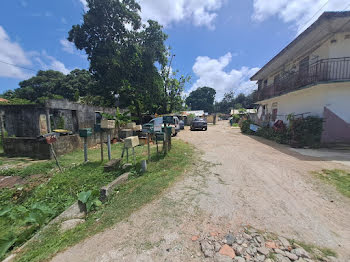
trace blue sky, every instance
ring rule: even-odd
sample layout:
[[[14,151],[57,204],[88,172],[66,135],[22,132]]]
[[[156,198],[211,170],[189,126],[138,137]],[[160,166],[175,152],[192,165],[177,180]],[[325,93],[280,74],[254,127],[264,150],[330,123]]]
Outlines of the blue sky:
[[[141,15],[143,20],[154,19],[164,25],[165,31],[169,36],[167,43],[176,55],[171,68],[180,70],[180,74],[191,75],[193,80],[186,87],[186,93],[204,85],[211,86],[217,90],[217,99],[221,99],[224,93],[230,91],[249,93],[255,88],[255,84],[249,81],[249,77],[253,74],[292,40],[321,14],[324,10],[343,10],[348,3],[346,0],[193,0],[139,0],[143,10]],[[84,53],[76,50],[70,43],[65,40],[72,25],[81,23],[82,15],[86,9],[85,0],[62,0],[58,1],[36,0],[4,0],[0,12],[0,62],[0,92],[18,87],[19,82],[35,74],[36,70],[54,69],[66,73],[75,68],[88,68],[89,64]],[[4,63],[14,64],[18,66],[35,70],[32,71],[12,66]]]

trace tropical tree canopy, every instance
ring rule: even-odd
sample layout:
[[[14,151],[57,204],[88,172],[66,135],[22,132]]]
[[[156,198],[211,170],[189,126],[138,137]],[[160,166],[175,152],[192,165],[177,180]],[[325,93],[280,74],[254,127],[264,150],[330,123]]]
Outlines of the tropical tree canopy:
[[[37,75],[27,80],[25,80],[19,83],[20,87],[12,91],[13,90],[6,91],[2,96],[7,99],[22,99],[33,102],[41,102],[46,99],[59,98],[64,98],[73,101],[78,101],[80,97],[88,94],[91,90],[95,89],[97,85],[96,81],[92,78],[91,74],[86,70],[75,69],[66,75],[58,71],[51,70],[43,71],[38,71]]]
[[[201,87],[191,92],[187,98],[186,99],[186,105],[192,109],[190,110],[204,110],[205,112],[212,113],[214,110],[214,102],[216,93],[215,89],[208,87]]]
[[[121,106],[128,106],[136,114],[140,116],[142,112],[154,113],[159,112],[165,113],[167,108],[162,107],[164,99],[168,99],[163,92],[164,82],[156,64],[166,67],[168,50],[165,45],[166,36],[158,22],[150,20],[146,24],[142,24],[139,14],[141,7],[135,0],[87,0],[89,10],[83,15],[83,24],[73,26],[69,33],[68,40],[74,43],[77,48],[86,52],[90,63],[90,71],[99,83],[101,87],[92,94],[104,97],[111,106],[118,98]]]

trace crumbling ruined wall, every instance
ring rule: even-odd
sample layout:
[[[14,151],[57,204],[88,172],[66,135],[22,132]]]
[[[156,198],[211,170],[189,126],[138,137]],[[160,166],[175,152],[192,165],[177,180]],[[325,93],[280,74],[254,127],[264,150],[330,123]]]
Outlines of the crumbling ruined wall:
[[[40,141],[35,138],[14,137],[12,138],[4,138],[3,143],[4,153],[9,157],[30,157],[36,159],[50,159],[51,155],[49,145],[44,141]]]
[[[40,130],[39,121],[40,115],[41,115],[46,113],[44,108],[37,105],[6,105],[1,108],[3,112],[4,116],[3,118],[4,124],[5,129],[9,137],[36,137],[40,135]]]
[[[39,105],[8,105],[0,106],[1,111],[4,116],[4,124],[8,135],[4,142],[4,150],[6,155],[13,156],[25,156],[40,159],[47,159],[52,158],[49,145],[44,141],[37,138],[40,136],[40,116],[44,115],[45,119],[48,113],[50,116],[50,126],[45,133],[51,128],[51,131],[55,129],[65,129],[71,131],[74,135],[60,136],[54,144],[54,148],[57,155],[62,155],[83,147],[83,139],[79,137],[78,133],[79,129],[86,128],[94,128],[96,120],[96,112],[105,113],[115,115],[116,109],[91,106],[72,102],[65,100],[47,100],[43,106]],[[90,147],[100,143],[100,134],[93,132],[93,135],[87,139],[89,148]],[[117,130],[111,130],[111,138],[117,138]],[[107,142],[107,134],[103,132],[103,142]],[[47,120],[43,121],[46,125]]]
[[[71,102],[67,100],[48,100],[45,104],[46,107],[50,109],[50,113],[56,110],[63,112],[67,118],[67,126],[70,126],[72,131],[74,129],[73,124],[73,120],[72,113],[65,113],[68,109],[70,112],[74,111],[76,112],[78,121],[79,129],[86,128],[93,128],[95,124],[95,112],[107,113],[115,116],[116,109],[112,108],[108,108],[93,106],[82,104]]]

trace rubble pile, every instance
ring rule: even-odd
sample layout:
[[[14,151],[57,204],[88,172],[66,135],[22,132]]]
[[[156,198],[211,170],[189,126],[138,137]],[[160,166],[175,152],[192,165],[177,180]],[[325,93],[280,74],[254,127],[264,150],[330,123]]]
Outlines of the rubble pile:
[[[324,255],[321,250],[314,248],[312,249],[312,253],[307,252],[304,248],[294,242],[292,243],[284,237],[280,237],[267,233],[261,233],[253,229],[246,228],[237,234],[229,233],[222,238],[217,234],[212,233],[208,236],[199,240],[200,246],[203,253],[206,258],[211,259],[216,262],[312,262],[316,261],[327,262],[335,262],[338,260],[334,257]]]

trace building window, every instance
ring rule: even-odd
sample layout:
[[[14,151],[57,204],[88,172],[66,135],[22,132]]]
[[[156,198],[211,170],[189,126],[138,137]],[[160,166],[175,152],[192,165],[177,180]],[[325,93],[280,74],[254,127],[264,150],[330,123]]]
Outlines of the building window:
[[[276,102],[275,101],[272,105],[272,114],[271,119],[274,123],[275,122],[277,118],[278,108],[278,103]]]
[[[304,58],[300,61],[299,66],[299,76],[302,77],[307,77],[309,73],[309,56],[308,56]]]
[[[264,88],[268,87],[267,86],[268,80],[266,80],[268,79],[264,80],[263,87]]]

